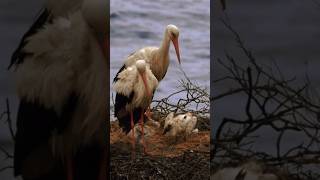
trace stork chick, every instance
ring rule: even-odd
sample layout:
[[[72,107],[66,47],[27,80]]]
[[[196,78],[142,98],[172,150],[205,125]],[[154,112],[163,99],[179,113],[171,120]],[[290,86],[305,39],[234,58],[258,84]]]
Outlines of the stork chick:
[[[192,115],[192,113],[188,113],[177,115],[175,118],[173,112],[166,117],[164,125],[164,129],[163,134],[167,135],[168,136],[175,137],[183,135],[185,136],[189,135],[194,132],[196,133],[199,130],[195,129],[197,121],[197,117]]]

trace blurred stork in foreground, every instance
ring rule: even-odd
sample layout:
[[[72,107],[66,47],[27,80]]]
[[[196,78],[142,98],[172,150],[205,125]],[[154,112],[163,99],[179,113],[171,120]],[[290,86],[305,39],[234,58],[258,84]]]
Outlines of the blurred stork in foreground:
[[[23,38],[19,46],[12,56],[11,66],[16,66],[16,84],[20,102],[17,119],[17,127],[14,157],[14,172],[16,177],[20,175],[25,179],[31,180],[38,179],[66,179],[70,180],[77,179],[96,179],[103,180],[107,179],[106,174],[106,134],[108,78],[108,51],[107,47],[109,42],[108,35],[108,2],[104,0],[63,0],[57,1],[49,0],[40,16]]]
[[[143,60],[137,60],[135,64],[124,69],[118,73],[114,81],[114,89],[116,92],[115,110],[120,125],[127,134],[132,129],[132,148],[135,153],[135,145],[134,124],[139,120],[141,127],[142,137],[142,141],[145,154],[146,150],[144,138],[144,113],[150,104],[152,99],[153,94],[158,85],[158,81],[152,72],[151,73],[150,66]]]
[[[172,42],[175,48],[176,53],[179,64],[180,64],[180,60],[179,41],[178,42],[179,36],[179,29],[174,25],[171,24],[166,27],[163,39],[160,47],[145,47],[135,52],[128,56],[124,64],[119,71],[115,77],[114,82],[117,80],[118,74],[128,67],[134,65],[138,60],[143,59],[148,63],[153,74],[157,79],[159,83],[164,77],[167,71],[169,64],[169,52],[170,42]],[[120,97],[117,93],[116,98],[116,102],[115,107],[119,107],[126,102],[120,103],[124,97]],[[115,115],[120,122],[125,120],[121,120],[122,116],[119,111],[120,108],[115,108]],[[139,113],[134,110],[133,113],[135,115],[135,119],[140,119]],[[150,107],[148,107],[146,114],[150,120]]]

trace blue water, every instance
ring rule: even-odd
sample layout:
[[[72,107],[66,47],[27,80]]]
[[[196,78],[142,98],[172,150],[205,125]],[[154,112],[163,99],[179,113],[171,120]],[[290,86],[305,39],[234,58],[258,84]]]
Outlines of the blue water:
[[[111,80],[121,67],[127,56],[136,50],[146,46],[159,46],[163,37],[165,27],[169,24],[173,24],[180,28],[180,34],[179,38],[181,55],[182,67],[190,79],[200,85],[209,88],[210,58],[210,11],[209,0],[176,0],[172,1],[166,0],[160,0],[156,1],[152,0],[132,0],[128,1],[122,0],[111,0],[111,31],[110,35],[111,39],[111,72]],[[178,82],[183,76],[180,70],[172,43],[171,45],[170,56],[170,63],[167,74],[160,84],[155,94],[155,99],[160,99],[169,95],[177,90]],[[183,96],[176,96],[176,100]]]

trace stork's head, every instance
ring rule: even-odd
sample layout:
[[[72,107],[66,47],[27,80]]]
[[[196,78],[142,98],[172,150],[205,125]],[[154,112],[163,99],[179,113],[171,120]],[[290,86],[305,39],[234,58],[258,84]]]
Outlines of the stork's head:
[[[140,60],[136,61],[136,64],[135,64],[140,75],[143,81],[145,88],[148,97],[152,97],[151,96],[148,86],[146,76],[146,69],[147,65],[145,60]]]
[[[146,69],[146,64],[145,60],[137,60],[136,63],[137,70],[138,70],[140,74],[141,74],[145,73]]]
[[[109,11],[108,2],[105,0],[84,0],[82,6],[82,10],[83,16],[90,27],[93,29],[100,44],[103,49],[103,52],[106,52],[109,47],[108,30],[109,25],[108,22]]]
[[[178,60],[179,64],[181,64],[180,59],[179,44],[178,40],[179,36],[179,31],[178,27],[175,26],[175,25],[169,24],[171,25],[168,25],[166,29],[169,37],[171,40],[175,48],[176,53]]]

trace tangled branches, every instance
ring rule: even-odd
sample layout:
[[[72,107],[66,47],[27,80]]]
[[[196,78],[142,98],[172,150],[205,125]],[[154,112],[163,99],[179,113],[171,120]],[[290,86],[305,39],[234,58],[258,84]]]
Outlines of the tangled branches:
[[[182,113],[191,112],[198,117],[199,125],[200,130],[210,130],[209,118],[210,108],[210,102],[208,90],[192,82],[186,76],[185,80],[179,80],[180,85],[177,91],[172,93],[167,97],[160,100],[153,100],[153,111],[159,113],[160,117],[164,117],[171,112]],[[184,97],[179,99],[176,103],[173,99],[178,99],[175,97]]]
[[[215,80],[216,85],[223,82],[228,82],[232,88],[213,97],[215,106],[226,97],[234,96],[239,94],[246,98],[243,105],[245,114],[236,118],[225,117],[217,129],[213,143],[211,155],[212,169],[217,168],[222,161],[228,164],[236,164],[254,158],[262,161],[268,165],[283,167],[290,173],[291,178],[300,179],[310,179],[319,178],[320,152],[320,138],[319,134],[320,126],[320,99],[312,89],[308,78],[302,86],[295,86],[296,78],[287,79],[281,72],[280,68],[275,63],[276,73],[269,67],[259,64],[251,52],[246,47],[239,35],[228,22],[222,20],[227,29],[231,31],[240,49],[245,56],[248,63],[244,65],[239,64],[237,60],[227,53],[225,59],[217,59],[219,66],[223,68],[226,75]],[[275,147],[272,151],[267,151],[258,150],[254,148],[257,143],[270,134],[274,135],[274,142],[265,142],[264,146]],[[286,143],[289,137],[293,143]]]
[[[14,132],[12,124],[11,113],[10,108],[9,101],[10,100],[6,99],[6,110],[2,113],[0,115],[0,121],[4,120],[4,122],[6,122],[8,126],[9,131],[12,138],[14,141],[15,137]],[[13,154],[12,156],[11,152],[10,152],[0,145],[0,153],[4,154],[5,159],[3,160],[12,159],[13,159]],[[11,165],[7,165],[9,166],[1,167],[0,168],[0,172],[4,171],[8,169],[12,169],[14,167]]]

